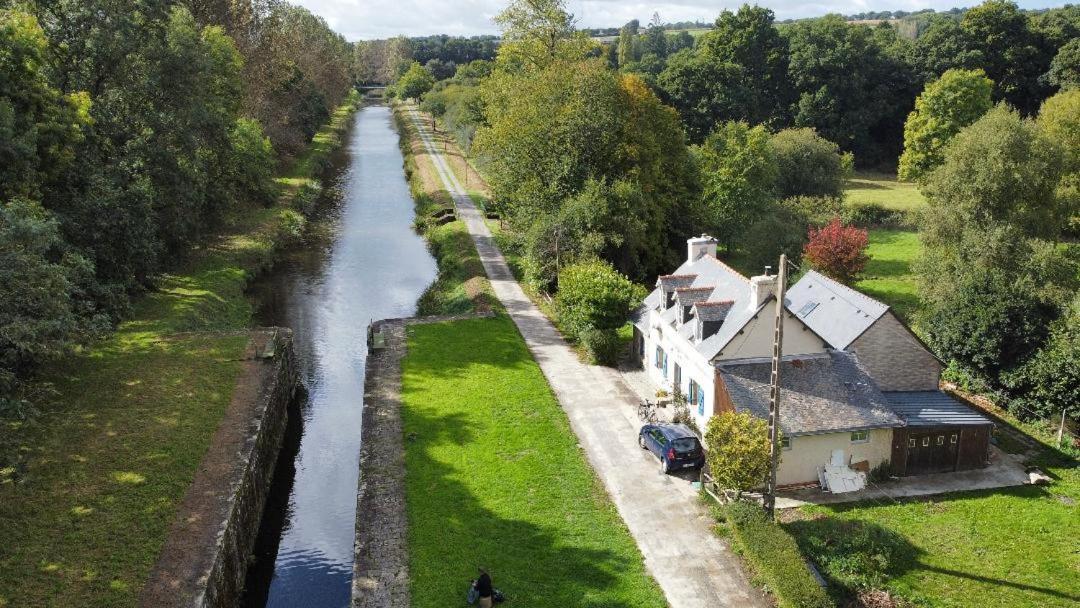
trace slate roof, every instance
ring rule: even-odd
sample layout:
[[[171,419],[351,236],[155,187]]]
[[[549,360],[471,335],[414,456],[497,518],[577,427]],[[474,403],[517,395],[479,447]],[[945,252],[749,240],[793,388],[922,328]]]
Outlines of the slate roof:
[[[890,407],[888,402],[853,353],[831,350],[825,354],[786,357],[781,365],[781,429],[787,436],[795,436],[904,426],[904,422]],[[724,362],[717,366],[737,411],[745,411],[764,419],[768,418],[771,362],[765,358],[741,362]]]
[[[712,301],[698,302],[693,307],[699,319],[703,321],[720,321],[724,319],[734,304],[732,300],[724,301]]]
[[[889,310],[888,306],[812,270],[786,291],[785,305],[788,309],[835,349],[844,350],[882,316]]]
[[[694,345],[695,349],[707,360],[712,360],[761,308],[749,309],[750,292],[748,279],[710,254],[692,262],[686,261],[670,275],[663,275],[656,280],[658,287],[646,297],[642,304],[632,315],[632,322],[643,332],[650,331],[646,325],[650,310],[658,310],[662,305],[659,285],[671,290],[690,288],[709,288],[711,291],[705,301],[732,301],[731,306],[719,331]],[[686,339],[693,342],[693,325],[689,323],[674,327],[677,316],[675,307],[661,311],[661,319],[667,327],[675,330]]]
[[[992,424],[991,420],[981,415],[942,391],[913,391],[911,392],[885,392],[884,395],[891,408],[906,422],[907,426],[980,425]]]

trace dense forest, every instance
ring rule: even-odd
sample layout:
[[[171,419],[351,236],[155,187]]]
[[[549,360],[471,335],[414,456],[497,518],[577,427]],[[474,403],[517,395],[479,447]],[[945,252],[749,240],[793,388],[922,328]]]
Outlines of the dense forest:
[[[950,377],[996,391],[1033,411],[1076,409],[1080,302],[1075,300],[1080,270],[1076,158],[1080,100],[1076,42],[1080,28],[1080,6],[1031,15],[1009,2],[994,0],[956,14],[931,15],[929,27],[915,40],[902,36],[887,22],[865,24],[836,15],[777,26],[771,11],[754,5],[720,13],[712,29],[696,38],[667,31],[657,16],[645,27],[629,22],[612,42],[597,41],[575,27],[561,0],[514,2],[496,19],[505,32],[494,61],[476,60],[444,79],[414,61],[391,88],[399,97],[422,99],[422,108],[436,115],[487,176],[494,195],[489,208],[503,218],[522,257],[524,278],[537,292],[558,293],[564,269],[596,259],[637,282],[646,282],[678,265],[687,235],[708,232],[720,237],[726,256],[750,272],[774,263],[781,251],[798,261],[813,230],[863,211],[873,223],[886,215],[875,209],[852,209],[843,202],[845,182],[857,166],[883,169],[917,182],[929,204],[919,220],[924,252],[916,266],[921,279],[922,307],[912,322],[953,367]]]
[[[232,215],[274,201],[274,170],[300,151],[354,84],[353,53],[349,44],[309,11],[275,0],[202,1],[136,0],[56,0],[31,2],[0,0],[0,401],[16,387],[19,377],[35,364],[108,329],[126,314],[133,296],[153,287],[156,275],[174,265]]]

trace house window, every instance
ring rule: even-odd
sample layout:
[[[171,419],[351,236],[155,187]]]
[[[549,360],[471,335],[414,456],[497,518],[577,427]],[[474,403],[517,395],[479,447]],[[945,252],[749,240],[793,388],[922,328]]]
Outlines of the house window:
[[[673,382],[674,387],[675,391],[681,391],[682,376],[681,372],[681,368],[678,363],[674,363]]]
[[[937,437],[937,445],[944,445],[944,435],[941,435]]]
[[[952,434],[950,439],[950,443],[952,444],[956,444],[957,443],[958,435],[956,434]]]
[[[664,353],[663,349],[657,345],[655,353],[655,367],[660,370],[663,367]]]
[[[786,436],[781,437],[779,444],[782,450],[791,450],[791,438]]]
[[[691,379],[689,385],[689,403],[697,405],[698,415],[700,416],[704,416],[704,392],[701,388],[700,385]]]
[[[914,438],[909,438],[909,448],[913,448],[916,447],[916,439]]]
[[[869,436],[868,431],[856,431],[851,433],[850,436],[851,443],[865,443],[869,442]]]
[[[668,357],[667,352],[663,353],[662,370],[662,374],[665,379],[668,377]]]

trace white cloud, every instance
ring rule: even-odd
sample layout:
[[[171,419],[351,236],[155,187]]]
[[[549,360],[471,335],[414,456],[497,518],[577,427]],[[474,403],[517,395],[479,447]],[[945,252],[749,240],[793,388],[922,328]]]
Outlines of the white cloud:
[[[498,34],[491,18],[507,4],[506,0],[333,0],[290,0],[324,17],[331,26],[350,40],[384,38],[400,34],[415,36],[444,33],[454,35]],[[632,0],[568,0],[569,9],[577,16],[581,27],[615,27],[635,18],[646,23],[655,11],[666,21],[702,20],[711,21],[725,8],[736,9],[744,0],[669,0],[651,3]],[[778,19],[797,18],[822,15],[831,12],[849,14],[873,10],[901,10],[912,11],[927,8],[946,10],[954,6],[976,4],[977,0],[895,0],[879,3],[866,0],[777,0],[763,4],[775,12]],[[1019,0],[1020,7],[1031,8],[1063,5],[1065,0]]]

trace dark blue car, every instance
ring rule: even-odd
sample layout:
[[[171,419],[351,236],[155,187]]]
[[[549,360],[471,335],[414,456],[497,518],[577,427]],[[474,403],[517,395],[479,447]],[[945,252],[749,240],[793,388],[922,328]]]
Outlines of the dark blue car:
[[[701,468],[704,464],[704,451],[697,437],[687,426],[680,424],[649,424],[642,427],[639,433],[639,445],[644,449],[648,449],[660,458],[662,471],[666,473],[683,468]]]

